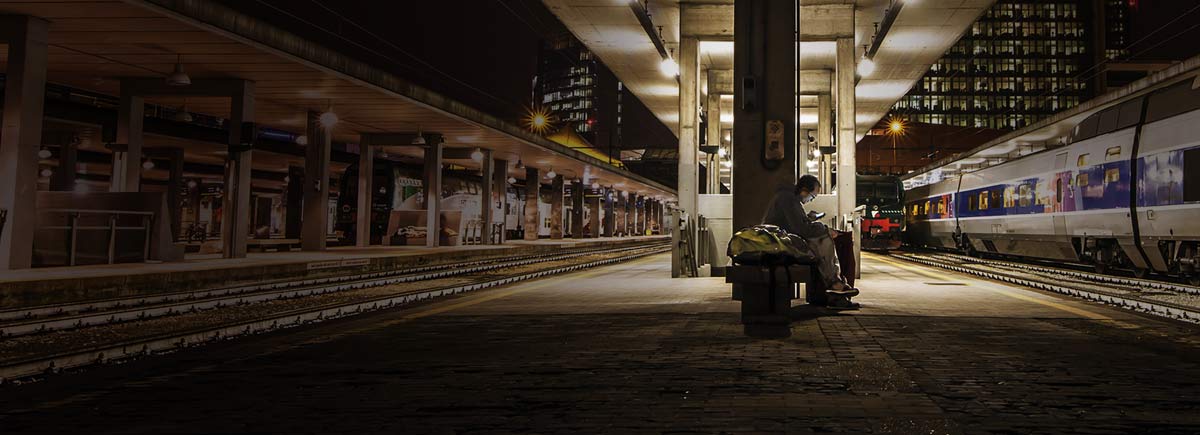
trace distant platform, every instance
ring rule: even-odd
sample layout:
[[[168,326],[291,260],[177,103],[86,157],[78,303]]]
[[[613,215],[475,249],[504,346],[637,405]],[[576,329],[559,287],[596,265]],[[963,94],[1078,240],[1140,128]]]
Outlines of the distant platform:
[[[413,246],[333,247],[321,252],[288,251],[284,252],[250,253],[242,259],[190,258],[182,262],[148,263],[42,268],[0,272],[0,309],[76,302],[89,300],[146,295],[162,292],[190,290],[269,280],[327,276],[352,270],[367,272],[517,254],[529,254],[596,247],[619,246],[668,241],[670,236],[641,236],[631,237],[518,241],[509,241],[502,245],[473,245],[432,248]]]

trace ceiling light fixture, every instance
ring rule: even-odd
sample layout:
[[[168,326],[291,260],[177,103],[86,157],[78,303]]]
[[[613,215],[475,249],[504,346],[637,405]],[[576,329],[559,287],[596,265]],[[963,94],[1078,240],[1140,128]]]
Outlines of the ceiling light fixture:
[[[551,168],[547,174],[546,173],[546,177],[551,179],[555,178],[558,174]]]
[[[53,175],[53,171],[51,169],[47,168],[42,170],[41,169],[40,175],[43,177],[49,177]]]
[[[412,145],[426,145],[426,140],[423,134],[422,128],[418,124],[418,130],[416,136],[412,141]]]
[[[513,177],[509,177],[507,180],[509,184],[514,184],[518,181]]]
[[[329,129],[335,126],[339,121],[337,114],[333,112],[332,105],[331,103],[325,111],[319,117],[319,122],[324,128]]]
[[[145,159],[142,164],[142,168],[145,170],[149,170],[154,169],[155,165],[153,161],[149,159]]]
[[[191,123],[194,119],[188,110],[187,101],[185,98],[183,103],[177,110],[173,116],[172,119],[177,122],[186,123]]]
[[[481,150],[477,148],[475,149],[474,149],[470,156],[473,161],[478,162],[482,162],[484,156]]]
[[[37,156],[41,159],[48,159],[52,156],[52,152],[47,148],[43,147],[38,151]]]
[[[867,77],[871,76],[874,72],[876,68],[875,63],[871,59],[864,56],[860,62],[857,69],[858,73],[861,77]]]
[[[192,84],[190,77],[183,69],[181,59],[181,55],[177,55],[177,60],[173,72],[166,77],[165,81],[168,86],[188,86]]]
[[[675,77],[679,75],[680,71],[679,64],[675,60],[670,57],[665,57],[660,64],[660,71],[665,75],[671,77]]]

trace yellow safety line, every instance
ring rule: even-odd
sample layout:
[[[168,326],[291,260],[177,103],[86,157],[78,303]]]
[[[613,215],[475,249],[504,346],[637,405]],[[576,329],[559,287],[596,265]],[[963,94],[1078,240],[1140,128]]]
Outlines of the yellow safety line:
[[[1090,319],[1095,320],[1112,321],[1113,324],[1129,329],[1137,328],[1137,326],[1121,321],[1115,320],[1108,316],[1057,302],[1034,297],[1009,290],[988,286],[983,288],[990,291],[1016,299],[1031,302],[1075,314]],[[886,263],[904,270],[922,275],[939,279],[944,279],[945,275],[938,275],[915,266],[896,262],[896,261],[872,254],[868,255],[876,260]],[[972,278],[976,281],[980,280]]]
[[[427,310],[415,312],[406,315],[388,324],[398,323],[435,315],[466,307],[472,306],[517,294],[546,287],[568,278],[575,279],[586,279],[602,273],[610,266],[606,266],[582,273],[574,273],[563,276],[554,277],[537,283],[525,284],[520,287],[501,292],[493,292],[477,298],[431,308]],[[646,258],[622,264],[629,266],[636,266],[653,260],[656,255],[651,255]]]

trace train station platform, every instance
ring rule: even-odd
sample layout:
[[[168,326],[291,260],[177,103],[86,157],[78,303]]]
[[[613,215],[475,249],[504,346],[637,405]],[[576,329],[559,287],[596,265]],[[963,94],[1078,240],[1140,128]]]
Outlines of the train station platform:
[[[870,254],[864,256],[861,311],[836,312],[797,306],[790,338],[768,339],[745,337],[728,286],[718,278],[670,279],[665,255],[439,300],[405,309],[380,312],[50,378],[38,384],[7,386],[0,398],[0,425],[7,433],[109,431],[131,433],[376,433],[727,432],[818,433],[1200,433],[1200,336],[1195,326],[1059,296],[926,268]]]
[[[670,241],[670,236],[641,236],[637,237],[538,240],[532,241],[516,240],[500,245],[472,245],[429,248],[422,246],[333,247],[321,252],[283,252],[249,253],[246,258],[230,259],[214,259],[194,258],[179,262],[140,263],[27,269],[0,272],[0,310],[122,297],[149,296],[160,293],[253,283],[278,279],[318,278],[351,271],[368,272],[438,264],[518,254],[537,254]]]

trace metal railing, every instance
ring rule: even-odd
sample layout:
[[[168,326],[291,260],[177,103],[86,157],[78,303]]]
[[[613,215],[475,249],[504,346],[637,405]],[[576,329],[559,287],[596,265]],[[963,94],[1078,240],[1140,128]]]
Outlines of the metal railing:
[[[44,209],[38,210],[39,214],[63,214],[67,216],[67,224],[63,226],[39,226],[38,230],[60,230],[68,232],[67,265],[74,266],[78,264],[79,239],[79,231],[107,231],[107,264],[115,264],[117,259],[117,236],[119,231],[142,231],[144,236],[142,251],[143,262],[150,258],[150,251],[154,218],[154,212],[109,210],[71,209]],[[86,215],[99,215],[108,217],[106,226],[94,225],[81,225],[80,218]],[[141,226],[119,226],[121,216],[133,216],[140,217]]]

